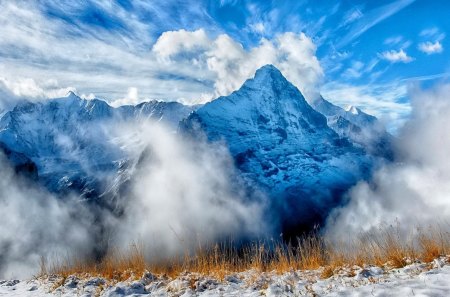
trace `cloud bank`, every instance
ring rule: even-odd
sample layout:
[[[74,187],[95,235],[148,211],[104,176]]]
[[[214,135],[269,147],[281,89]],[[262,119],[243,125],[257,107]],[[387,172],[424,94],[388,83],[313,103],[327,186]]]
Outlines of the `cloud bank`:
[[[448,136],[448,130],[450,126],[450,120],[448,116],[450,112],[450,85],[446,84],[427,91],[414,90],[410,92],[412,100],[412,111],[411,118],[400,132],[396,145],[397,161],[383,167],[375,173],[371,183],[361,182],[350,191],[348,205],[335,211],[330,217],[328,225],[328,234],[335,239],[345,239],[350,234],[374,230],[382,225],[399,223],[400,228],[410,230],[416,227],[424,227],[450,223],[450,201],[448,197],[450,190],[450,161],[447,154],[450,149],[450,140]]]

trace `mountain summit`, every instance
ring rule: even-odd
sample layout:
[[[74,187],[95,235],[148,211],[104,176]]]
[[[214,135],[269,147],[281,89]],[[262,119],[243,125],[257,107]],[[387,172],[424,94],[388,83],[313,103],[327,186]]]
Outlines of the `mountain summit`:
[[[209,141],[225,141],[239,168],[247,179],[263,188],[270,196],[273,204],[284,209],[283,220],[287,220],[290,227],[321,221],[323,214],[336,203],[337,197],[358,180],[367,176],[372,160],[362,149],[355,147],[348,141],[342,138],[328,126],[326,117],[311,107],[297,88],[284,78],[280,71],[271,65],[267,65],[256,71],[255,76],[245,82],[240,89],[227,96],[221,97],[203,106],[189,116],[181,125],[181,130],[196,134],[198,130],[207,135]]]
[[[88,199],[105,200],[105,191],[116,197],[117,190],[127,178],[124,173],[127,165],[132,163],[114,136],[115,127],[124,123],[149,119],[161,121],[187,135],[205,135],[209,141],[224,143],[230,152],[249,191],[256,190],[264,192],[270,199],[271,213],[280,214],[280,222],[288,232],[297,235],[300,228],[309,229],[313,224],[321,222],[332,208],[341,202],[342,194],[358,181],[369,176],[375,158],[366,147],[358,143],[366,134],[361,126],[372,127],[377,119],[358,110],[345,111],[322,98],[313,107],[309,105],[300,91],[284,77],[278,69],[271,65],[266,65],[260,69],[237,90],[228,96],[220,97],[202,106],[187,106],[174,102],[149,101],[135,106],[122,106],[115,109],[100,99],[84,100],[70,92],[67,97],[39,102],[22,102],[0,118],[0,150],[4,151],[17,170],[35,178],[50,190],[57,193],[75,192]]]

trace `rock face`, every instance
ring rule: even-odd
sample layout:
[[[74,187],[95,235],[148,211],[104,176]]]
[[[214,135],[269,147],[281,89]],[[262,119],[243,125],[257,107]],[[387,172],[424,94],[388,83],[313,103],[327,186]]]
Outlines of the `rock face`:
[[[234,157],[238,167],[249,181],[265,189],[269,194],[274,206],[282,208],[282,218],[289,227],[302,228],[319,222],[332,206],[339,202],[340,195],[358,180],[368,176],[372,163],[372,158],[365,153],[363,149],[355,146],[345,138],[341,137],[327,125],[327,118],[315,110],[308,104],[299,90],[284,78],[280,71],[268,64],[257,71],[254,78],[247,80],[240,89],[227,96],[219,98],[201,107],[181,123],[181,130],[196,134],[203,132],[210,141],[224,141]]]

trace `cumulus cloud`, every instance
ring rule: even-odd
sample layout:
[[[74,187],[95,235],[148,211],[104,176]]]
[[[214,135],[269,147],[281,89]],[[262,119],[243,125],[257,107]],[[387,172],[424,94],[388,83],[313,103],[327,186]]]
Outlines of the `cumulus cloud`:
[[[400,51],[392,50],[383,52],[379,54],[380,57],[390,62],[395,63],[401,62],[404,63],[408,63],[414,60],[412,57],[408,56],[408,54],[402,49],[398,50]]]
[[[442,44],[438,41],[434,42],[435,43],[431,42],[427,41],[429,42],[424,42],[419,44],[418,46],[419,50],[429,55],[437,53],[441,53],[443,50]]]
[[[450,85],[447,84],[428,91],[413,90],[411,94],[412,100],[412,108],[411,118],[400,132],[396,145],[396,162],[383,167],[375,173],[372,182],[361,182],[350,191],[350,200],[347,206],[337,210],[332,215],[328,224],[329,236],[345,238],[345,234],[354,234],[360,232],[371,231],[385,224],[399,224],[400,228],[407,230],[417,227],[425,227],[438,224],[448,224],[450,216],[450,201],[447,196],[450,191],[450,162],[447,154],[450,149],[450,141],[448,137],[450,104],[449,98],[450,90]]]
[[[187,53],[208,48],[210,40],[207,36],[205,31],[201,29],[194,31],[187,31],[183,29],[177,31],[169,31],[165,32],[160,36],[155,44],[152,49],[159,57],[169,57],[182,52]]]
[[[201,38],[198,46],[190,45],[189,48],[204,49],[196,58],[199,67],[206,66],[207,70],[213,73],[215,91],[212,96],[226,95],[239,88],[246,79],[252,76],[257,69],[266,64],[272,64],[279,68],[287,78],[303,92],[308,99],[313,99],[316,95],[317,87],[323,78],[323,71],[316,56],[316,47],[312,40],[304,34],[285,33],[279,35],[273,40],[262,39],[259,45],[249,49],[245,49],[242,44],[238,43],[229,36],[225,34],[210,39],[206,42]],[[160,58],[171,58],[178,63],[183,57],[179,56],[186,50],[181,47],[176,47],[168,54],[163,54]],[[160,36],[153,48],[158,54],[161,48],[167,44],[166,36]],[[182,31],[182,35],[171,33],[171,39],[179,38],[183,39],[188,32]],[[189,34],[196,34],[197,31]]]

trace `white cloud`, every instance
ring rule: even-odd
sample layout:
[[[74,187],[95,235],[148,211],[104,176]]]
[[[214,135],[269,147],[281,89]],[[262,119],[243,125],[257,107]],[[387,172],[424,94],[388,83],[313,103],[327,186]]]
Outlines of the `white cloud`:
[[[129,89],[128,87],[127,95],[123,98],[118,99],[111,102],[111,105],[117,107],[117,106],[128,105],[135,105],[140,103],[141,101],[139,96],[138,89],[135,87],[130,87]]]
[[[343,77],[350,79],[355,79],[361,77],[361,76],[363,73],[363,67],[366,65],[360,61],[353,61],[351,67],[346,69],[343,74]]]
[[[371,182],[361,182],[350,191],[350,200],[347,206],[336,210],[329,222],[329,233],[331,237],[343,239],[349,234],[375,230],[382,225],[395,225],[400,231],[405,230],[409,233],[418,227],[424,228],[441,226],[444,230],[448,229],[450,214],[450,202],[448,195],[450,188],[450,160],[447,155],[450,148],[450,141],[448,137],[450,105],[448,98],[450,90],[450,85],[442,85],[431,90],[425,91],[414,89],[411,95],[413,108],[411,118],[400,132],[395,143],[397,162],[384,165],[375,173]]]
[[[53,79],[44,81],[38,84],[34,79],[30,78],[19,78],[13,81],[8,79],[4,77],[0,77],[0,85],[7,89],[17,97],[23,97],[32,99],[35,98],[52,98],[63,97],[67,95],[70,91],[75,92],[75,88],[69,87],[61,88],[56,80]]]
[[[393,2],[373,9],[369,11],[364,13],[364,17],[354,22],[349,31],[340,41],[337,45],[338,48],[342,47],[346,45],[355,39],[363,34],[372,27],[405,8],[415,2],[415,0],[398,0]]]
[[[272,64],[279,68],[287,78],[303,92],[306,97],[313,98],[323,77],[323,71],[317,58],[315,55],[316,47],[312,40],[303,33],[298,34],[290,33],[279,34],[274,40],[262,39],[258,46],[248,49],[244,49],[243,45],[237,42],[227,35],[223,34],[211,39],[206,42],[201,38],[199,48],[204,47],[205,43],[209,45],[202,53],[196,56],[196,64],[194,67],[205,68],[213,74],[215,92],[211,96],[227,95],[241,86],[246,79],[252,76],[257,69],[266,64]],[[182,55],[184,48],[178,47],[167,55],[165,54],[160,57],[165,59],[174,57],[172,63],[179,63],[184,56]],[[154,46],[157,49],[161,48],[160,41],[165,42],[165,39],[158,39]],[[174,38],[181,35],[171,35]],[[184,39],[184,36],[179,37]]]
[[[396,45],[403,41],[403,37],[401,36],[392,36],[394,37],[390,37],[386,39],[385,38],[384,44],[389,45]]]
[[[250,24],[249,26],[250,28],[253,32],[261,34],[264,33],[265,29],[264,23],[262,22],[256,22],[258,23]]]
[[[398,51],[394,50],[393,50],[382,52],[379,56],[384,59],[393,63],[401,62],[406,63],[408,63],[414,60],[412,57],[408,56],[408,54],[402,49]]]
[[[43,82],[57,80],[60,85],[71,89],[75,86],[80,95],[93,93],[103,98],[118,99],[126,97],[126,88],[133,86],[139,89],[143,98],[174,100],[183,98],[188,102],[194,102],[201,94],[214,91],[210,80],[211,74],[192,67],[192,61],[170,65],[156,60],[153,53],[148,50],[153,41],[149,33],[151,29],[149,24],[144,24],[115,4],[95,3],[108,13],[110,12],[130,27],[130,31],[108,30],[87,25],[74,18],[75,25],[55,17],[50,18],[43,13],[39,3],[9,2],[0,1],[0,24],[2,31],[0,42],[0,55],[7,58],[0,60],[0,75],[12,83],[27,78],[34,80],[38,86],[19,87],[21,94],[30,93],[37,96],[47,96],[46,87],[41,86]],[[72,18],[71,11],[57,2],[51,2],[62,15]],[[135,5],[143,11],[154,11],[150,3],[139,2]],[[75,11],[82,11],[84,3],[74,2],[71,7]],[[159,13],[156,18],[162,18]]]
[[[182,52],[185,53],[192,52],[198,50],[203,50],[209,46],[209,40],[207,36],[205,31],[201,29],[194,31],[187,31],[183,29],[177,31],[169,31],[165,32],[159,37],[157,41],[154,45],[152,49],[159,57],[169,57]]]
[[[133,29],[129,31],[94,29],[76,19],[76,26],[56,17],[50,18],[43,13],[39,3],[25,6],[22,2],[0,2],[2,35],[0,39],[0,54],[11,59],[1,59],[0,64],[0,72],[4,78],[11,82],[20,81],[24,78],[31,79],[20,87],[8,85],[8,89],[13,89],[19,94],[41,97],[57,97],[61,95],[56,89],[43,86],[46,81],[58,81],[62,93],[66,93],[66,89],[77,90],[79,94],[92,94],[118,102],[123,99],[132,99],[126,91],[131,85],[139,90],[139,100],[146,98],[153,99],[181,101],[185,103],[198,103],[230,92],[239,87],[245,79],[251,76],[258,67],[271,63],[280,68],[285,75],[307,95],[319,84],[323,76],[323,72],[315,55],[316,46],[305,34],[286,33],[269,40],[263,38],[258,46],[247,49],[227,35],[217,35],[207,36],[205,28],[190,32],[185,30],[164,32],[151,46],[152,38],[145,35],[151,30],[150,24],[144,24],[115,4],[107,5],[101,2],[95,4],[107,12],[115,12],[116,17]],[[153,11],[154,8],[143,2],[138,2],[139,9]],[[71,13],[65,7],[51,2],[63,14]],[[73,10],[82,10],[83,5],[77,2],[73,4]],[[208,27],[208,32],[214,32],[214,28]],[[132,19],[126,23],[127,17]],[[128,100],[123,102],[136,102]]]
[[[124,214],[114,231],[116,244],[126,249],[131,242],[142,242],[151,260],[157,258],[190,252],[200,245],[213,243],[222,238],[232,237],[238,241],[240,236],[257,237],[269,231],[263,219],[265,196],[247,196],[235,171],[233,161],[227,149],[220,145],[207,144],[201,141],[190,141],[171,132],[156,122],[119,127],[119,135],[125,135],[138,145],[134,147],[130,145],[126,146],[134,160],[140,160],[130,182],[130,192],[125,200]],[[142,149],[146,149],[147,157],[142,159]]]
[[[431,27],[423,30],[419,33],[419,36],[426,38],[430,38],[434,39],[438,41],[442,41],[445,37],[445,33],[441,32],[439,28],[435,27]]]
[[[429,55],[432,54],[437,53],[441,53],[443,50],[442,44],[438,41],[437,41],[433,43],[431,42],[426,42],[420,43],[418,47],[420,51],[421,51]]]
[[[343,18],[343,20],[341,26],[345,26],[352,23],[357,20],[363,17],[363,14],[359,8],[354,8],[348,11],[347,12]]]

